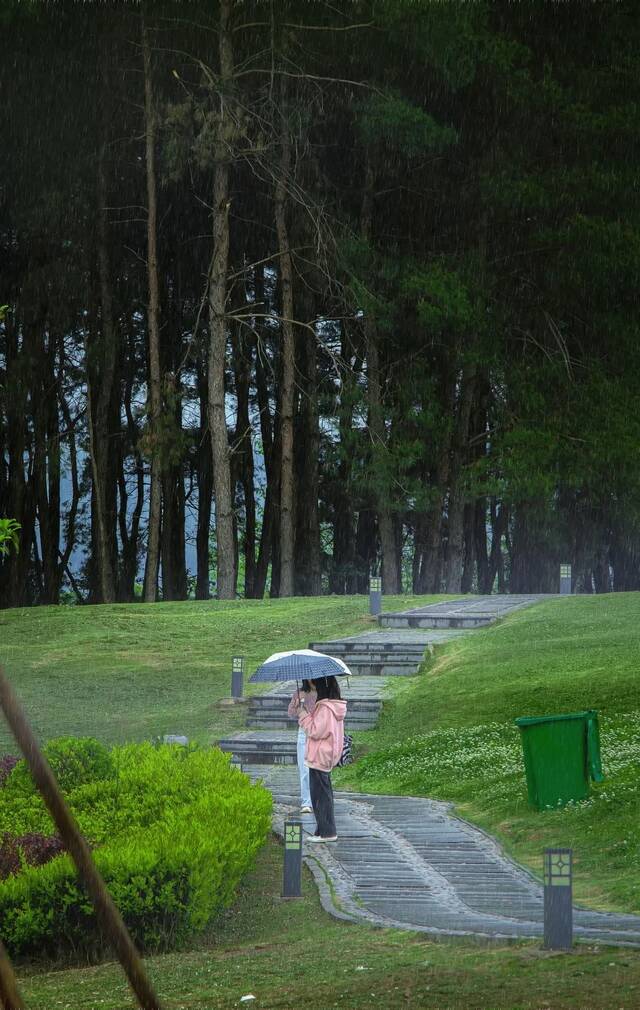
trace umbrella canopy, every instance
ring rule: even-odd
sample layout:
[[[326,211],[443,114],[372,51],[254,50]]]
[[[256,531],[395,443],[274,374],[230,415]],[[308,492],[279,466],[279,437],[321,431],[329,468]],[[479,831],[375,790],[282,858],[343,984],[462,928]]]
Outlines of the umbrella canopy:
[[[300,680],[312,680],[330,676],[350,676],[350,670],[342,660],[312,650],[306,649],[273,654],[260,666],[250,678],[250,682]]]

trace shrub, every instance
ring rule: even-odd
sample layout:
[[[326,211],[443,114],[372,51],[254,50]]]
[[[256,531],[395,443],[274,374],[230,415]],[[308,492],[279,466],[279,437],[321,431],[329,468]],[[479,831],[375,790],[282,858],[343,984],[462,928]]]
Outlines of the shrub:
[[[166,949],[204,926],[217,910],[230,902],[241,877],[250,867],[270,828],[271,796],[261,785],[254,785],[218,750],[142,744],[116,748],[110,753],[112,776],[67,787],[67,800],[85,835],[96,848],[93,856],[137,944],[144,950]],[[0,933],[11,954],[58,953],[68,947],[94,955],[105,946],[91,904],[77,881],[71,859],[64,853],[42,866],[25,866],[21,872],[0,883]],[[22,820],[47,822],[47,812],[27,803],[24,791],[15,788],[14,795]],[[10,810],[5,801],[14,771],[0,794],[0,831],[7,830]]]
[[[63,737],[49,741],[42,750],[63,792],[67,792],[87,782],[92,782],[112,778],[114,774],[113,759],[108,749],[96,739],[88,738]],[[25,761],[20,760],[11,774],[8,785],[10,789],[35,795],[37,791]]]
[[[60,838],[56,835],[48,837],[39,833],[30,833],[17,837],[6,832],[0,839],[0,881],[10,876],[19,873],[25,865],[39,866],[43,865],[62,852],[64,847]]]
[[[4,785],[4,784],[12,771],[17,764],[19,760],[16,756],[8,754],[0,757],[0,786]]]

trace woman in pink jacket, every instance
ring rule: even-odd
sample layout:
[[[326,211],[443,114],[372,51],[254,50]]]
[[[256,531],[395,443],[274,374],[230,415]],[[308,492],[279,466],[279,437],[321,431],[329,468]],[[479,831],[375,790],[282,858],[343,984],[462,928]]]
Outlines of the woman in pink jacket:
[[[317,824],[316,833],[307,839],[314,843],[337,841],[331,772],[341,758],[344,742],[344,721],[347,705],[341,698],[338,683],[334,676],[314,680],[318,697],[313,712],[307,712],[302,701],[299,712],[299,725],[306,733],[305,763],[309,770],[311,800]]]

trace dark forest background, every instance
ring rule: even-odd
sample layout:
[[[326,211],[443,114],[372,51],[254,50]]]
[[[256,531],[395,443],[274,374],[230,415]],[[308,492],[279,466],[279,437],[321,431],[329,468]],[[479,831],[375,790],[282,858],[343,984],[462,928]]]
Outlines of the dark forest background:
[[[559,563],[572,563],[575,592],[640,589],[640,422],[639,263],[640,12],[633,3],[242,2],[34,3],[4,0],[0,13],[0,305],[7,305],[0,328],[0,515],[20,522],[20,550],[0,559],[2,605],[168,599],[365,592],[370,572],[382,572],[384,592],[557,591]]]

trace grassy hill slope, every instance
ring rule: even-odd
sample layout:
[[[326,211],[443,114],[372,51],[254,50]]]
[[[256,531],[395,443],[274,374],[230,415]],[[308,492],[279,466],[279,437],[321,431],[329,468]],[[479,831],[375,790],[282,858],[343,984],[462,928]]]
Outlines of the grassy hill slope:
[[[388,705],[378,730],[360,736],[362,760],[339,775],[340,783],[365,791],[423,795],[454,802],[459,813],[498,835],[515,857],[540,871],[542,849],[549,844],[575,848],[577,896],[595,906],[640,911],[640,594],[628,594],[550,600],[442,647],[427,666],[426,675],[398,685],[394,701]],[[536,812],[528,808],[519,736],[513,720],[518,716],[563,713],[595,707],[600,713],[605,781],[594,789],[591,799],[560,811]]]
[[[0,611],[0,657],[41,739],[64,735],[91,735],[106,743],[137,741],[165,733],[181,733],[205,743],[243,725],[246,715],[243,707],[231,710],[218,707],[219,700],[230,695],[231,656],[245,655],[247,676],[273,651],[307,647],[311,638],[318,640],[370,629],[372,625],[365,596],[253,601],[220,601],[35,608]],[[387,608],[432,601],[433,597],[390,597],[385,600]],[[12,738],[0,720],[0,751],[15,750]],[[247,692],[265,688],[247,685]]]

